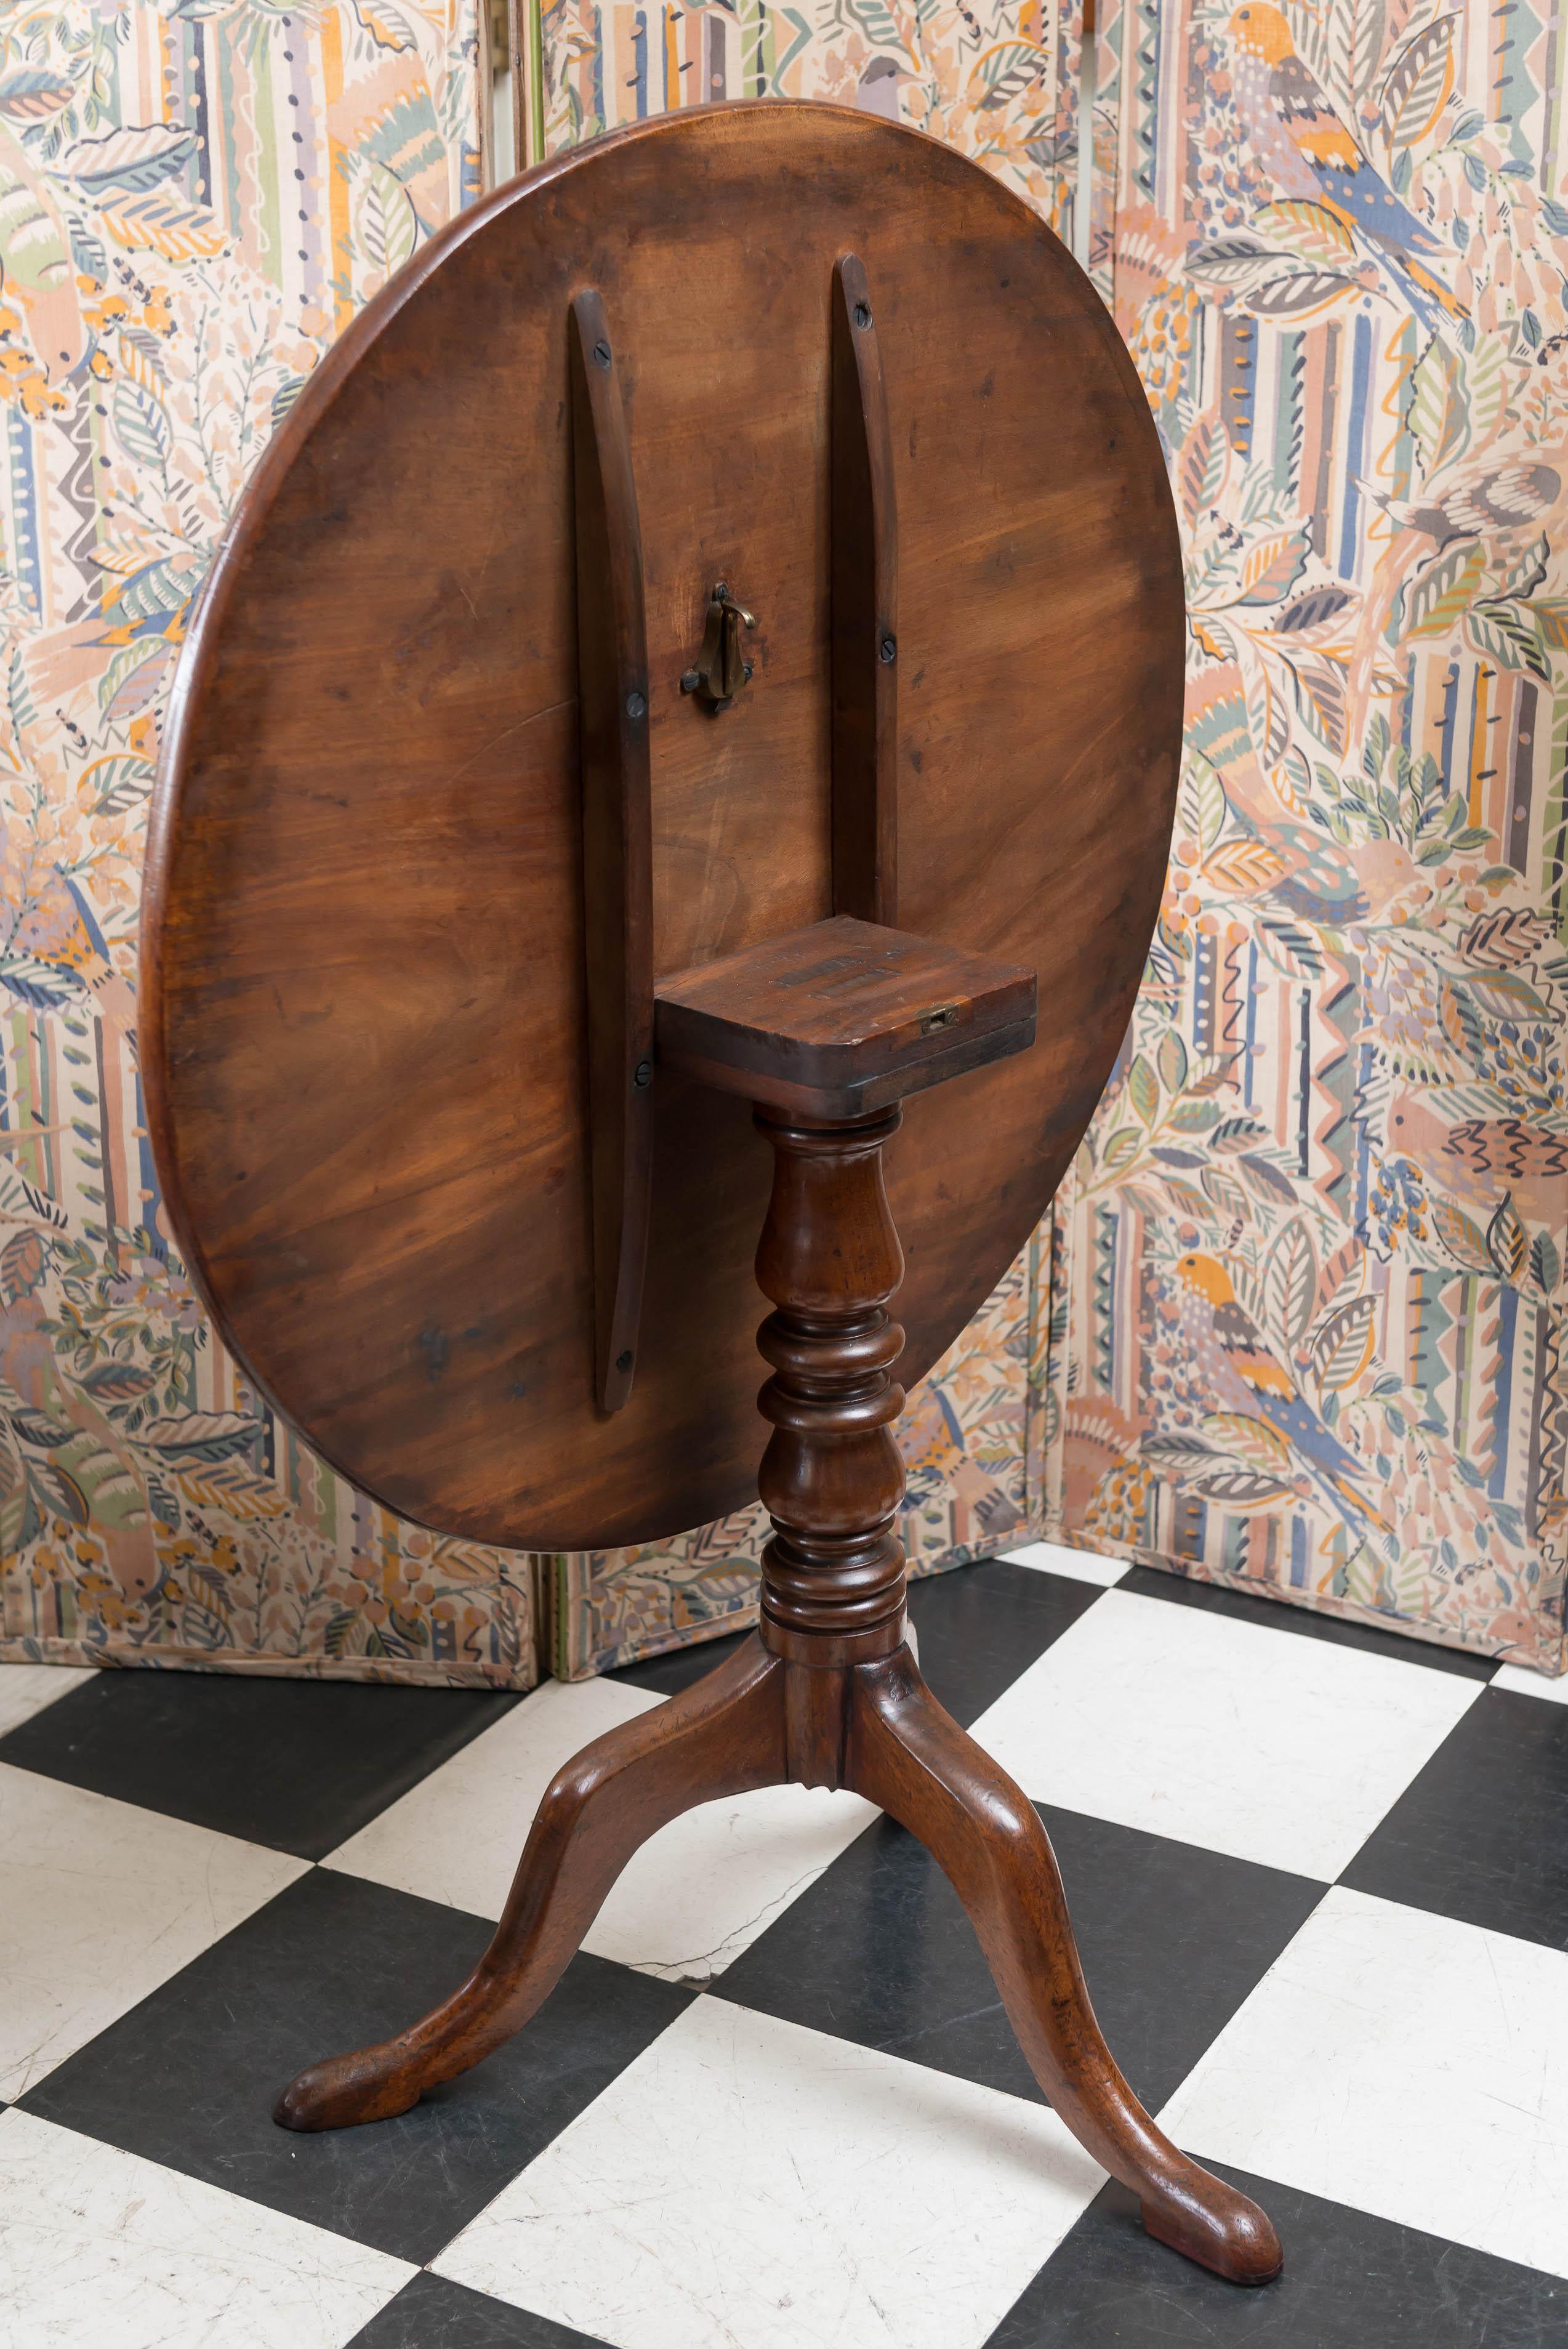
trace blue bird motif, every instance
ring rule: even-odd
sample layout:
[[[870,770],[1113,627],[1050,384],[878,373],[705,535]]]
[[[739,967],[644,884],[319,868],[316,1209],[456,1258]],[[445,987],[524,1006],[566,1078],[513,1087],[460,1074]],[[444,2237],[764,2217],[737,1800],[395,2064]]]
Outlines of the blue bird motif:
[[[1296,54],[1293,34],[1282,11],[1265,0],[1246,0],[1231,16],[1226,29],[1239,50],[1233,88],[1236,104],[1258,155],[1284,197],[1319,203],[1366,242],[1422,322],[1434,331],[1443,316],[1457,321],[1467,313],[1429,264],[1444,250],[1433,232],[1408,209],[1367,160],[1305,61]]]
[[[1368,1540],[1374,1528],[1387,1555],[1394,1555],[1393,1528],[1361,1489],[1364,1464],[1331,1433],[1237,1299],[1230,1277],[1216,1257],[1191,1251],[1178,1259],[1174,1270],[1180,1291],[1182,1330],[1222,1410],[1262,1423],[1287,1448],[1294,1464],[1330,1503],[1358,1543]]]

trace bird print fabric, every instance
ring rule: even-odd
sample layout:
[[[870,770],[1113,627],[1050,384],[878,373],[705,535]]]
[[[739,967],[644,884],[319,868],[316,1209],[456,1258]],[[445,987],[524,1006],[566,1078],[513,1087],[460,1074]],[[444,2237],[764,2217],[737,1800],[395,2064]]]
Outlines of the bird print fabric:
[[[1439,553],[1456,541],[1477,538],[1485,533],[1524,530],[1534,524],[1559,502],[1563,479],[1556,467],[1540,462],[1499,465],[1473,480],[1458,482],[1432,502],[1399,502],[1380,492],[1373,492],[1383,511],[1402,529],[1417,532],[1434,541]]]
[[[1256,1421],[1278,1437],[1286,1466],[1326,1496],[1358,1542],[1392,1530],[1366,1495],[1364,1464],[1332,1435],[1240,1303],[1223,1266],[1212,1256],[1190,1251],[1176,1261],[1175,1277],[1181,1294],[1181,1327],[1194,1359],[1205,1373],[1210,1388],[1226,1410]]]
[[[1568,175],[1559,32],[1550,3],[1382,5],[1378,0],[1128,0],[1100,24],[1125,67],[1103,132],[1119,162],[1112,294],[1164,442],[1186,543],[1190,666],[1184,767],[1164,906],[1123,1056],[1057,1206],[1061,1291],[1047,1346],[1049,1510],[1069,1538],[1182,1572],[1561,1671],[1565,1569],[1563,1290],[1568,1237]]]
[[[1443,314],[1457,320],[1461,308],[1430,264],[1442,250],[1439,240],[1397,195],[1371,164],[1295,49],[1289,23],[1281,10],[1264,0],[1246,0],[1230,17],[1228,30],[1239,52],[1234,78],[1237,110],[1282,194],[1318,202],[1374,252],[1425,324],[1435,328]]]

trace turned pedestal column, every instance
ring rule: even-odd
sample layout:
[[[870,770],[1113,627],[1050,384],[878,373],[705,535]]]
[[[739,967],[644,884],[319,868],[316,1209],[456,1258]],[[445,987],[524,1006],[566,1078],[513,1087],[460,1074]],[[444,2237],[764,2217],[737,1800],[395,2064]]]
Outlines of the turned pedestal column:
[[[852,1667],[895,1653],[904,1638],[904,1557],[894,1526],[906,1479],[892,1430],[905,1396],[891,1374],[903,1346],[903,1331],[886,1311],[904,1268],[882,1181],[882,1151],[902,1118],[896,1106],[861,1121],[833,1125],[789,1121],[758,1108],[756,1121],[776,1153],[773,1190],[757,1258],[758,1285],[776,1307],[758,1330],[758,1348],[773,1371],[759,1396],[759,1409],[772,1428],[758,1474],[758,1492],[774,1526],[762,1556],[761,1640],[783,1662],[787,1775],[804,1785],[844,1785]]]

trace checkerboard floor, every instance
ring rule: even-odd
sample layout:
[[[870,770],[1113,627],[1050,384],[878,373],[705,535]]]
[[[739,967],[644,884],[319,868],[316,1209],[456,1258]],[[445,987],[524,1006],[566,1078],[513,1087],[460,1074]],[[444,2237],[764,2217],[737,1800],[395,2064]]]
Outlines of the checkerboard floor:
[[[305,2137],[270,2122],[275,2092],[304,2063],[400,2028],[453,1987],[487,1941],[533,1806],[553,1769],[588,1736],[660,1703],[732,1643],[518,1698],[226,1678],[0,1667],[0,2313],[2,2349],[1538,2349],[1568,2331],[1568,1685],[1078,1554],[1038,1548],[916,1586],[912,1604],[930,1684],[1037,1801],[1057,1849],[1097,2010],[1132,2085],[1177,2140],[1265,2204],[1286,2245],[1284,2278],[1251,2294],[1209,2278],[1141,2234],[1133,2202],[1073,2144],[1026,2074],[957,1899],[914,1841],[851,1795],[788,1789],[712,1805],[665,1829],[628,1868],[561,1985],[524,2033],[397,2122]]]

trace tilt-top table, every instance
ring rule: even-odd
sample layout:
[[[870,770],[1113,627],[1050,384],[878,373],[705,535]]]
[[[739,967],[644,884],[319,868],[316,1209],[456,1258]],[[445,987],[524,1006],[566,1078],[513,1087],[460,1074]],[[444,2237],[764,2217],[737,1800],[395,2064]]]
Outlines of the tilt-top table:
[[[1032,1806],[932,1699],[905,1645],[897,1382],[921,1377],[985,1299],[1044,1210],[1085,1127],[1127,1025],[1158,905],[1175,794],[1182,687],[1181,556],[1161,450],[1129,359],[1088,284],[1030,210],[974,163],[881,119],[814,104],[699,109],[645,123],[544,164],[457,220],[367,307],[317,371],[257,470],[214,567],[181,665],[153,817],[140,1029],[155,1150],[191,1272],[247,1371],[327,1460],[397,1512],[469,1537],[550,1551],[641,1541],[712,1519],[759,1492],[771,1516],[758,1634],[707,1680],[588,1747],[547,1790],[490,1951],[447,2004],[392,2042],[315,2064],[284,2093],[277,2118],[313,2130],[395,2116],[523,2024],[558,1979],[628,1856],[664,1822],[702,1801],[784,1781],[855,1788],[924,1841],[965,1899],[1042,2090],[1098,2161],[1138,2192],[1149,2231],[1238,2282],[1265,2282],[1281,2261],[1268,2219],[1163,2138],[1118,2074],[1090,2011],[1050,1848]],[[760,1330],[768,1446],[756,1470],[755,1283],[774,1306]]]

